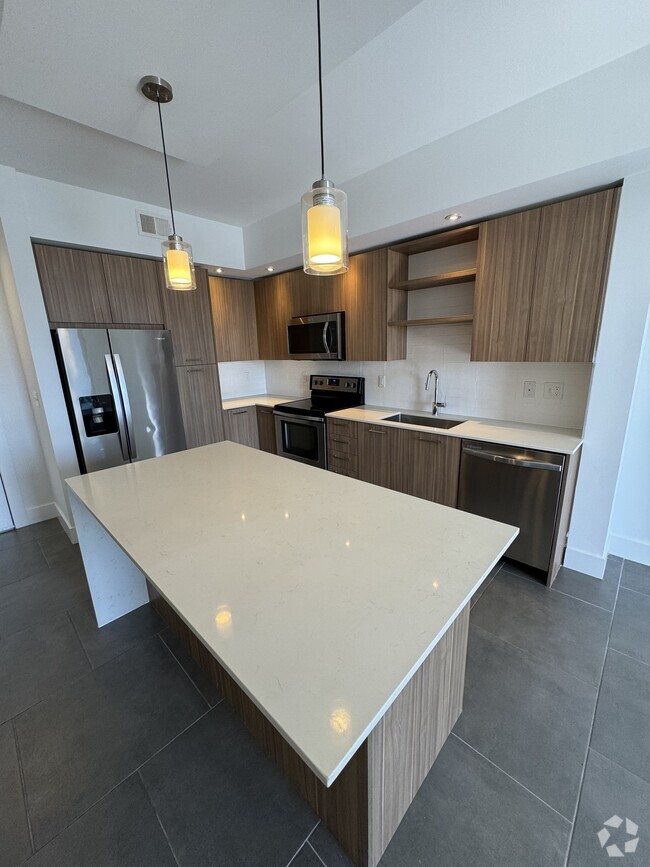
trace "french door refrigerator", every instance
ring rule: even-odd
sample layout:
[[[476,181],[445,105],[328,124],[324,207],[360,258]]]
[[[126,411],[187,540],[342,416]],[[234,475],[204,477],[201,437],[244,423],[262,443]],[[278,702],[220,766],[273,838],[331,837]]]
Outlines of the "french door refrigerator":
[[[165,330],[76,328],[60,328],[52,332],[81,472],[89,472],[154,457],[181,450],[186,446],[177,381],[173,364],[171,333]]]

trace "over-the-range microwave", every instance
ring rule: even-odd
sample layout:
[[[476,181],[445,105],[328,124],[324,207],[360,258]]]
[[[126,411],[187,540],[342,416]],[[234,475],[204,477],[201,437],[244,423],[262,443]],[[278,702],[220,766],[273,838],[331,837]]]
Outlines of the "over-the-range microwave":
[[[345,344],[344,321],[345,316],[343,312],[336,312],[316,315],[294,317],[287,323],[288,351],[289,357],[293,359],[345,360]]]

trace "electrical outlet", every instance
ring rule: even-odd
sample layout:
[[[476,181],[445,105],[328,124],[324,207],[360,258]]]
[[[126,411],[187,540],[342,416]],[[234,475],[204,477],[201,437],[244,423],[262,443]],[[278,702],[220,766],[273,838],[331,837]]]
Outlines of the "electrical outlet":
[[[545,382],[544,385],[544,390],[543,395],[545,399],[563,399],[564,383]]]
[[[536,381],[524,381],[524,385],[523,394],[524,398],[534,398],[536,390]]]
[[[386,386],[386,379],[385,375],[378,375],[378,388],[385,388]]]

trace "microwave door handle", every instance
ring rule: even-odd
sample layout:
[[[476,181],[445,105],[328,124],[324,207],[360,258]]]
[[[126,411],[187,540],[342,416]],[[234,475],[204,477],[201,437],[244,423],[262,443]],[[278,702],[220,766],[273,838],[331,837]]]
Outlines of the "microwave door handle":
[[[326,321],[324,325],[323,332],[323,343],[326,354],[331,354],[331,350],[329,342],[329,321]]]
[[[119,354],[114,353],[115,365],[118,379],[119,387],[124,409],[129,448],[131,459],[136,460],[137,458],[131,409],[128,393],[121,360]]]
[[[117,383],[111,354],[105,354],[105,361],[111,395],[112,396],[118,418],[118,437],[123,457],[125,461],[129,461],[130,457],[126,436],[126,426],[124,416],[124,410]]]

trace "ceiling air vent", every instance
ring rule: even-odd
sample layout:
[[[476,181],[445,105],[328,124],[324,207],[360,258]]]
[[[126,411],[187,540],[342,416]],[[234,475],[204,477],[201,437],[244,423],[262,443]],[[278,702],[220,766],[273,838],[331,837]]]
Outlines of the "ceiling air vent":
[[[170,221],[167,218],[144,213],[136,210],[137,223],[139,234],[151,237],[166,238],[172,233]]]

